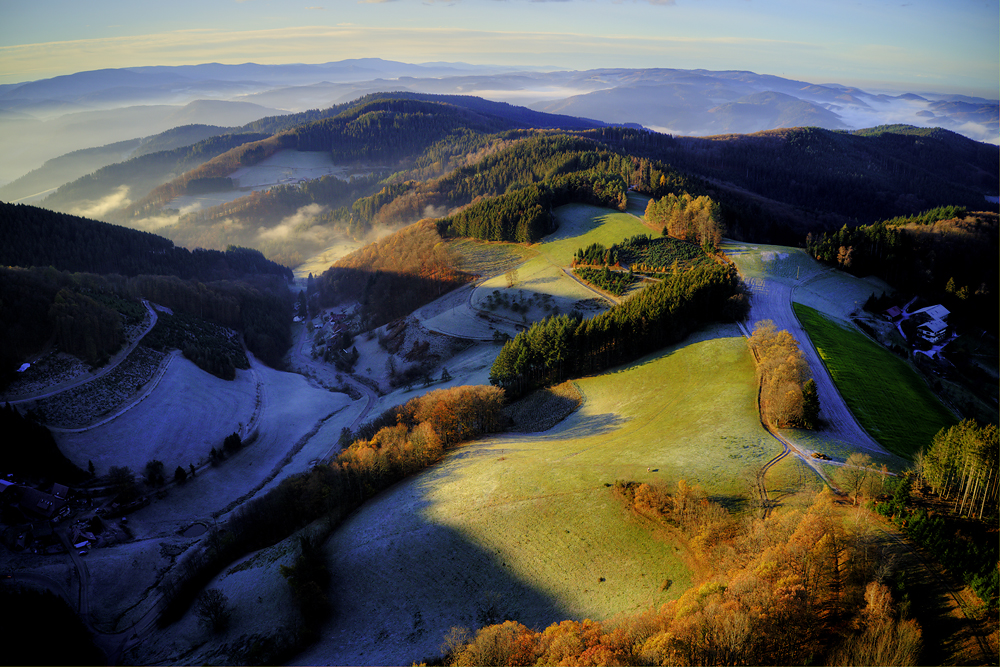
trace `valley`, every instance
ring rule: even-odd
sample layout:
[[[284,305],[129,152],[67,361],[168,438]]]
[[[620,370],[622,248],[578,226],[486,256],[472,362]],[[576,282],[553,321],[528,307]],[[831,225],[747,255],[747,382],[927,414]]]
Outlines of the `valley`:
[[[325,547],[335,582],[331,594],[337,620],[321,631],[324,637],[295,662],[342,664],[400,663],[435,654],[448,628],[510,617],[538,627],[567,617],[604,619],[659,604],[682,593],[691,579],[686,566],[656,538],[621,512],[608,489],[618,479],[698,483],[717,501],[738,511],[746,505],[751,471],[779,453],[781,447],[759,424],[754,403],[752,361],[737,327],[715,326],[662,353],[576,383],[585,400],[577,412],[546,433],[499,435],[462,447],[441,464],[383,493],[337,529]],[[210,377],[183,358],[173,358],[151,395],[109,422],[77,432],[56,432],[61,449],[79,465],[128,465],[137,471],[154,456],[171,468],[193,464],[198,476],[160,493],[152,504],[129,515],[129,542],[93,550],[85,567],[97,574],[126,559],[142,564],[157,548],[173,562],[206,538],[185,538],[180,533],[191,524],[215,525],[236,505],[333,454],[341,428],[356,429],[367,417],[408,399],[406,389],[377,396],[370,387],[311,360],[307,327],[298,324],[291,360],[307,377],[273,371],[255,360],[230,383]],[[447,360],[452,385],[486,384],[494,330],[516,333],[516,319],[498,319],[483,307],[492,291],[546,295],[565,310],[593,296],[561,272],[575,249],[598,240],[610,244],[646,229],[638,217],[571,205],[559,210],[560,230],[535,249],[536,255],[517,267],[518,281],[507,288],[502,275],[456,291],[414,313],[414,327],[472,339],[479,323],[481,342]],[[832,275],[798,249],[729,243],[723,246],[753,287],[750,323],[763,318],[792,323],[791,300],[802,298],[840,318],[872,285],[840,274],[838,292],[810,287]],[[250,557],[250,570],[235,564],[215,581],[236,610],[228,637],[247,637],[265,630],[248,610],[266,603],[272,628],[295,621],[276,566],[291,557],[287,541]],[[826,429],[803,440],[796,431],[786,431],[798,455],[864,449],[897,469],[904,464],[866,437],[830,382],[820,392]],[[156,606],[149,575],[135,577],[132,590],[110,585],[99,574],[90,578],[95,630],[115,633]],[[149,633],[143,643],[123,642],[129,662],[165,662],[182,645],[184,660],[212,660],[213,644],[202,645],[196,619],[190,615],[164,633]],[[793,504],[824,486],[810,459],[792,456],[770,470],[765,484],[780,504]],[[206,465],[208,448],[232,430],[256,432],[248,447],[217,467]],[[376,345],[362,346],[361,367],[385,369],[387,354]],[[10,564],[15,575],[35,571],[32,558],[24,555]],[[253,586],[248,588],[236,572],[254,573]],[[346,382],[360,399],[335,391]],[[67,584],[84,586],[70,566]],[[385,378],[373,375],[369,381],[386,391]],[[814,355],[809,365],[819,378],[820,362]],[[185,420],[163,420],[166,414],[185,414]],[[813,350],[796,325],[804,350]],[[544,313],[528,311],[531,321]]]
[[[109,224],[35,206],[0,204],[3,418],[18,445],[5,444],[1,572],[17,583],[47,587],[65,598],[111,664],[492,664],[520,645],[522,662],[872,664],[870,632],[899,639],[891,662],[989,663],[996,656],[996,588],[996,530],[995,401],[984,378],[996,377],[996,212],[967,208],[995,190],[996,148],[941,129],[888,126],[858,132],[800,127],[704,138],[676,137],[466,97],[382,92],[326,109],[263,118],[149,159],[150,171],[130,186],[116,177],[141,163],[118,162],[55,191],[62,210],[104,201]],[[912,557],[914,543],[942,560],[967,608],[923,607],[928,591],[909,583],[929,572]],[[944,353],[928,349],[916,306],[949,316]],[[213,618],[205,605],[212,590],[223,606]],[[749,95],[750,77],[731,77],[731,85]],[[775,333],[757,348],[756,331]]]

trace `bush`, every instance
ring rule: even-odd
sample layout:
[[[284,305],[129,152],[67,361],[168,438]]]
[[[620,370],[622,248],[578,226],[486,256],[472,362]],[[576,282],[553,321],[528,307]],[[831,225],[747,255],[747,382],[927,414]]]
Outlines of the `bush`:
[[[222,591],[213,588],[205,590],[199,597],[195,611],[200,623],[214,632],[219,633],[227,629],[231,616],[231,611],[228,604],[228,599]]]

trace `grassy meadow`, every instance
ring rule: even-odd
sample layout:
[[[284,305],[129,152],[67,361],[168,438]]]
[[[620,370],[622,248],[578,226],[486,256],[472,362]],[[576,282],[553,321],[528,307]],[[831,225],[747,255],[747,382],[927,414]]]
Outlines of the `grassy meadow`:
[[[757,468],[780,451],[780,446],[763,431],[756,415],[753,361],[735,327],[718,327],[695,335],[686,342],[609,372],[575,381],[585,400],[580,409],[554,428],[539,434],[503,434],[465,445],[448,456],[441,464],[396,486],[366,504],[328,542],[332,571],[337,572],[336,599],[349,601],[327,633],[346,647],[381,631],[371,623],[384,624],[388,637],[397,638],[393,628],[412,628],[418,623],[424,634],[397,636],[403,645],[412,639],[414,651],[429,650],[453,624],[476,628],[487,610],[537,627],[566,618],[604,619],[644,609],[680,595],[690,584],[690,574],[669,534],[654,530],[624,510],[612,491],[615,480],[700,484],[712,498],[738,510],[744,507],[746,470]],[[816,483],[793,464],[778,475],[784,494]],[[349,651],[322,654],[323,659],[351,663],[366,657]]]
[[[940,403],[923,381],[905,362],[859,333],[802,304],[794,303],[795,313],[810,337],[849,407],[859,422],[879,443],[898,456],[910,458],[919,450],[929,446],[932,438],[942,428],[957,423],[957,418]]]

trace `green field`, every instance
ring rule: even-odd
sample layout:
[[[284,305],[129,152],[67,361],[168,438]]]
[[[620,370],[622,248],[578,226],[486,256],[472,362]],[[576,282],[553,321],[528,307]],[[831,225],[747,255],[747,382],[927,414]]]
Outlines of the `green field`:
[[[595,242],[609,246],[638,234],[648,233],[649,229],[634,215],[583,204],[570,204],[556,208],[555,213],[560,227],[540,243],[530,247],[531,256],[517,268],[517,281],[509,295],[511,299],[527,299],[537,294],[551,294],[560,313],[568,313],[575,309],[587,311],[608,306],[590,291],[565,274],[562,268],[570,266],[578,248]],[[486,300],[493,290],[506,290],[507,280],[503,274],[482,283],[473,296],[473,302],[480,308],[486,308]],[[541,319],[553,312],[534,308],[529,310],[523,321],[528,322]],[[592,308],[581,307],[580,302],[601,302]]]
[[[862,426],[885,448],[902,457],[910,458],[921,449],[929,446],[934,435],[942,428],[957,423],[957,418],[941,404],[919,376],[905,362],[845,324],[840,324],[805,305],[794,303],[793,307],[796,315],[804,327],[849,407]]]
[[[755,408],[753,364],[742,337],[732,336],[683,344],[612,372],[576,381],[586,400],[580,410],[551,431],[538,435],[507,435],[480,442],[458,452],[425,479],[423,519],[445,525],[501,559],[518,579],[532,582],[576,617],[605,618],[658,603],[679,595],[689,583],[688,573],[671,548],[622,511],[609,486],[619,479],[675,485],[680,478],[701,485],[714,500],[742,509],[747,489],[744,471],[761,466],[781,449],[760,427]],[[798,473],[783,476],[782,487],[791,490],[798,481]],[[675,583],[665,594],[657,589],[665,578]],[[601,576],[614,586],[596,586]]]

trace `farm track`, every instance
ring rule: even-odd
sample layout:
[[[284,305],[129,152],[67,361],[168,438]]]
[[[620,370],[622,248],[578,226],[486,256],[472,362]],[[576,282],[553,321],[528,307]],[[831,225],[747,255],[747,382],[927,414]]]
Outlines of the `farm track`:
[[[832,269],[825,269],[789,284],[777,279],[744,279],[751,290],[751,311],[746,323],[739,324],[741,330],[748,339],[751,335],[750,326],[764,320],[771,320],[777,328],[789,331],[797,342],[805,357],[817,386],[821,408],[821,417],[826,426],[825,431],[827,435],[855,445],[862,449],[884,455],[888,454],[860,425],[851,413],[825,365],[791,308],[794,290],[820,277]],[[782,446],[783,452],[763,466],[757,477],[757,484],[764,510],[764,518],[770,513],[771,505],[765,486],[766,472],[791,451],[811,468],[836,492],[841,493],[823,472],[819,464],[785,437],[773,429],[762,420],[761,424]]]
[[[569,268],[565,267],[561,267],[563,273],[583,287],[593,293],[599,298],[609,302],[612,306],[620,304],[622,300],[621,298],[617,298],[603,291],[596,288],[580,278]]]

